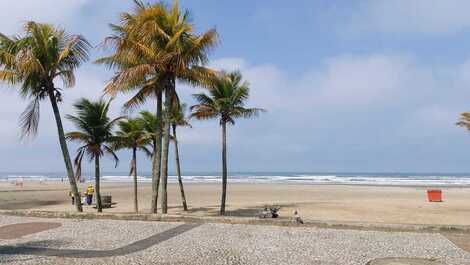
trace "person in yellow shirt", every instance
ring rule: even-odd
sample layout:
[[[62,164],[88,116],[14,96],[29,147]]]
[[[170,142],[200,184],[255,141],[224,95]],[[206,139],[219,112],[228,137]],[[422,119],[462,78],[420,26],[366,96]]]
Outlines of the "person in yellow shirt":
[[[94,188],[92,184],[90,184],[87,189],[86,194],[86,201],[89,206],[90,204],[91,206],[93,197],[94,189]]]

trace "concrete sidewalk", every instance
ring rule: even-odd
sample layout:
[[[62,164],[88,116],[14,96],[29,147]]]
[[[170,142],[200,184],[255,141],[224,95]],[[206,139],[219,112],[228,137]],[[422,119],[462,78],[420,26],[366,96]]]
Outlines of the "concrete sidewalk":
[[[375,264],[379,265],[398,264],[436,265],[440,264],[461,265],[470,264],[470,254],[455,245],[445,237],[437,233],[395,232],[330,229],[306,227],[283,227],[235,224],[193,224],[135,221],[97,220],[50,219],[26,217],[0,216],[0,228],[9,225],[29,223],[54,223],[50,230],[42,230],[36,233],[22,234],[17,238],[10,236],[8,240],[0,240],[0,264],[180,264],[323,264],[356,265]],[[407,260],[399,258],[413,258]]]

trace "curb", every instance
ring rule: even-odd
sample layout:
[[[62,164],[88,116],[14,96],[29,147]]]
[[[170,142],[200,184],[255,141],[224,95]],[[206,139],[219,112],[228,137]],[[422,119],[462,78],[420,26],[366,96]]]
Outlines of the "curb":
[[[288,218],[270,219],[263,219],[243,217],[203,217],[180,215],[147,214],[145,213],[136,214],[130,213],[126,214],[122,213],[89,213],[67,212],[15,210],[11,211],[1,210],[0,215],[28,217],[69,219],[83,219],[87,220],[100,219],[116,220],[139,221],[170,222],[197,223],[243,224],[248,225],[265,225],[295,227],[313,227],[320,228],[380,231],[411,232],[461,232],[470,233],[470,226],[462,225],[437,225],[415,224],[397,224],[375,223],[351,222],[305,220],[303,225],[296,224],[293,220]]]

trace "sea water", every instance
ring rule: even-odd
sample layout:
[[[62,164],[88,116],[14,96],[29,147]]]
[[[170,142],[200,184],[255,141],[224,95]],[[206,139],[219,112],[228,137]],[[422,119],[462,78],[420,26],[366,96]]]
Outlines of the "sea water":
[[[231,183],[273,183],[304,184],[336,184],[359,185],[382,185],[386,186],[390,185],[405,186],[470,186],[470,173],[343,173],[288,172],[231,172],[228,178]],[[64,173],[30,173],[6,172],[0,174],[0,181],[4,182],[9,181],[13,182],[18,180],[25,181],[68,181]],[[182,176],[184,182],[195,183],[216,183],[221,182],[221,174],[218,172],[188,172]],[[124,173],[110,173],[104,172],[102,179],[103,182],[130,182],[134,179]],[[138,182],[145,183],[151,183],[151,173],[142,173],[138,178]],[[169,177],[169,183],[175,183],[178,179],[173,173]],[[93,174],[84,174],[84,178],[90,182],[93,178]]]

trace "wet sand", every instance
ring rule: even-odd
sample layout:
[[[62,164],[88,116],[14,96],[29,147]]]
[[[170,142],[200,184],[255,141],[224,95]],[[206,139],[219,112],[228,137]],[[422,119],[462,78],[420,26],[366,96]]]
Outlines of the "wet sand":
[[[438,203],[427,202],[426,187],[390,187],[345,185],[241,184],[230,183],[228,193],[228,215],[251,217],[257,215],[265,205],[281,207],[281,216],[291,217],[294,210],[299,210],[301,216],[305,219],[325,221],[370,222],[415,224],[431,224],[470,225],[470,187],[448,187],[442,188],[444,195],[444,202]],[[17,187],[9,183],[0,183],[0,209],[7,210],[29,209],[59,211],[74,211],[68,196],[68,183],[48,182],[43,183],[33,182],[25,182],[23,187]],[[190,210],[188,214],[202,216],[213,216],[217,214],[220,197],[221,184],[201,184],[187,183],[185,187],[186,195]],[[108,212],[133,212],[132,183],[103,183],[102,194],[111,194],[116,204],[114,208],[104,210]],[[175,214],[182,213],[179,190],[177,184],[169,184],[169,214]],[[150,207],[151,188],[149,184],[139,183],[139,202],[141,212],[148,212]],[[84,211],[96,211],[92,207],[86,206]],[[80,191],[84,191],[87,185],[81,184]]]

